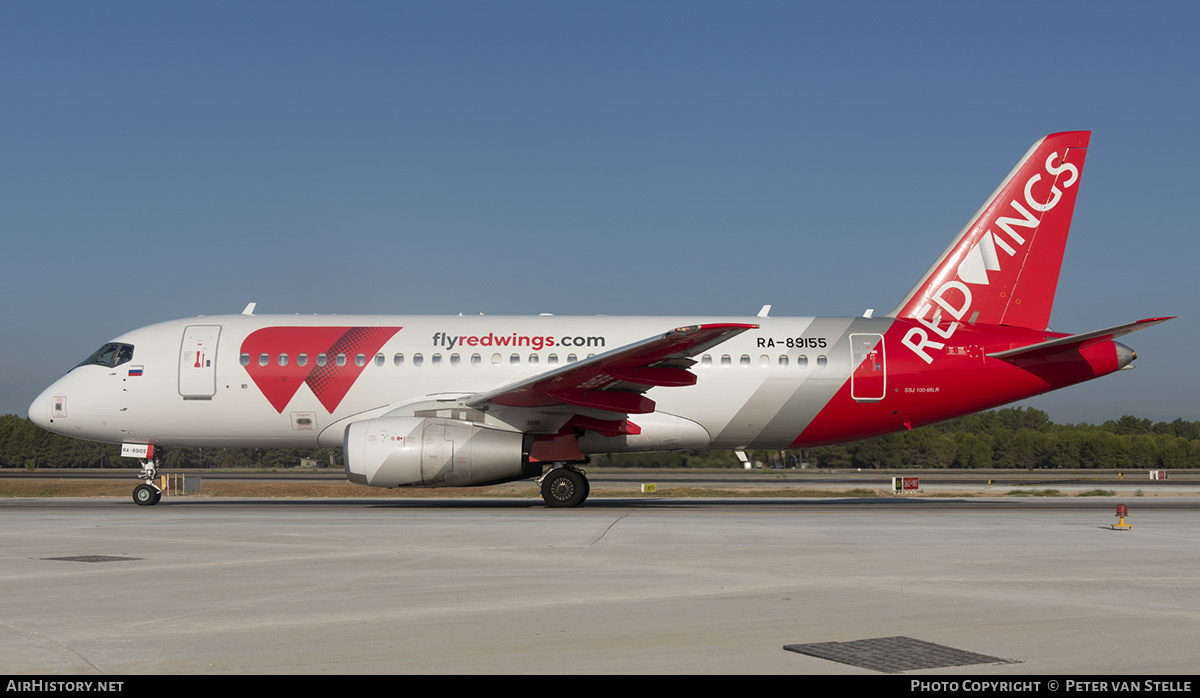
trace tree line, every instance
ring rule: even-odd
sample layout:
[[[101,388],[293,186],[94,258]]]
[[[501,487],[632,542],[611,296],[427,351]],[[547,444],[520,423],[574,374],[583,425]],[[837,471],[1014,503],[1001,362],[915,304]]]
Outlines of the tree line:
[[[1098,424],[1059,425],[1051,422],[1044,411],[1028,408],[1004,408],[961,417],[947,422],[852,443],[797,450],[748,450],[747,457],[768,467],[793,467],[891,469],[912,468],[935,469],[1022,469],[1045,468],[1134,470],[1139,469],[1200,468],[1200,422],[1185,421],[1159,422],[1128,416]],[[137,461],[120,457],[120,446],[74,439],[42,430],[26,418],[4,414],[0,418],[0,467],[33,469],[41,467],[86,468],[130,467]],[[161,468],[273,469],[299,466],[305,458],[315,460],[318,466],[342,467],[340,448],[171,448],[162,450]],[[679,451],[662,453],[616,454],[596,458],[592,465],[618,467],[742,467],[732,451]]]
[[[900,468],[1023,469],[1046,468],[1081,469],[1147,469],[1200,468],[1200,423],[1177,419],[1171,422],[1154,422],[1128,415],[1099,425],[1085,424],[1063,425],[1052,423],[1044,411],[1025,408],[1004,408],[970,415],[910,431],[895,433],[859,442],[811,449],[813,465],[832,468]]]
[[[137,466],[138,460],[120,457],[120,446],[76,439],[45,431],[26,418],[9,414],[0,416],[0,467],[35,469],[41,467],[72,468],[125,468]],[[340,449],[317,448],[168,448],[161,451],[158,467],[169,469],[203,468],[218,469],[273,469],[299,466],[304,459],[313,459],[320,465],[341,467]]]

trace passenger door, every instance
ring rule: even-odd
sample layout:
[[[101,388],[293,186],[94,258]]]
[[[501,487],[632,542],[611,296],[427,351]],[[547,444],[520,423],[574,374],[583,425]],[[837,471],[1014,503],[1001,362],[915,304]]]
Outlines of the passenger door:
[[[857,401],[879,401],[884,398],[886,390],[886,367],[883,336],[875,333],[850,334],[852,358],[851,397]]]
[[[216,360],[219,337],[221,329],[220,325],[189,325],[185,329],[181,345],[178,386],[180,395],[185,399],[211,399],[216,393]]]

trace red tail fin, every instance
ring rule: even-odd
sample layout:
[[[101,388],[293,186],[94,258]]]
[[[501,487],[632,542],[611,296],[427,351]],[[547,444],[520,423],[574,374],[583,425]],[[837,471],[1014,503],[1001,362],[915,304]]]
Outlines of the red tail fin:
[[[1044,330],[1048,324],[1090,134],[1089,130],[1051,134],[1034,144],[911,292],[890,315],[919,320],[935,329],[951,322],[998,324]]]

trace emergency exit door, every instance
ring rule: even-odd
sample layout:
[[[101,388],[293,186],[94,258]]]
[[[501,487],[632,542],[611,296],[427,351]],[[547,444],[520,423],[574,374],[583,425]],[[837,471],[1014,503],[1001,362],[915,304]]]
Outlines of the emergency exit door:
[[[851,378],[851,397],[858,401],[881,401],[886,393],[886,366],[883,337],[880,333],[850,334],[853,372]]]
[[[221,327],[217,325],[192,325],[186,327],[182,338],[179,368],[179,392],[184,399],[211,399],[216,393],[216,354]]]

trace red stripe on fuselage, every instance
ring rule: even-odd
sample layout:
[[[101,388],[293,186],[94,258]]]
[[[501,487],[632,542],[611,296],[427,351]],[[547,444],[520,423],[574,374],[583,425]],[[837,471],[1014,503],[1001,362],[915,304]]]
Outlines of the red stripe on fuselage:
[[[1012,361],[988,358],[984,354],[1041,342],[1064,334],[996,326],[959,326],[954,334],[955,344],[947,344],[930,365],[911,352],[894,350],[914,323],[899,319],[887,330],[884,340],[887,350],[887,394],[879,401],[856,401],[852,396],[849,378],[790,446],[796,448],[847,442],[929,424],[1013,402],[1110,373],[1119,368],[1115,345],[1110,339],[1048,356]]]

